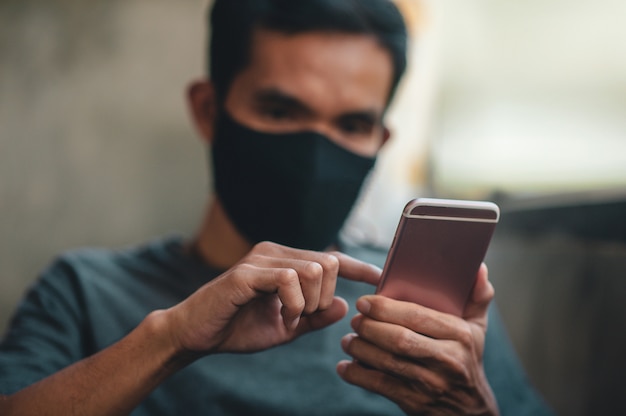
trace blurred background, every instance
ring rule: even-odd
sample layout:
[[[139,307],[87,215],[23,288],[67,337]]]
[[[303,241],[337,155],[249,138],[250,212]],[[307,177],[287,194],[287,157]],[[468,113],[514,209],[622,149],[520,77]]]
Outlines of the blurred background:
[[[385,149],[365,195],[343,233],[346,239],[387,249],[405,201],[416,196],[492,199],[501,204],[503,216],[487,259],[497,294],[497,303],[528,375],[553,408],[563,415],[626,414],[622,398],[626,343],[626,116],[626,3],[620,0],[397,0],[408,20],[412,35],[409,70],[387,119],[396,139]],[[205,0],[91,0],[0,0],[0,332],[4,331],[17,302],[42,269],[61,251],[82,246],[124,247],[169,233],[190,234],[198,223],[210,187],[205,152],[188,119],[184,96],[189,81],[204,74]]]

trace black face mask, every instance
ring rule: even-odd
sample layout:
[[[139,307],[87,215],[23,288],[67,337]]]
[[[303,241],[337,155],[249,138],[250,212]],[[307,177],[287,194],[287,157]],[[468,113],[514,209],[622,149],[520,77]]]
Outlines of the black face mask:
[[[239,232],[252,243],[271,241],[296,248],[322,250],[335,243],[339,232],[358,196],[363,182],[375,163],[375,158],[359,156],[339,146],[320,133],[310,131],[280,134],[274,134],[255,131],[240,125],[223,111],[217,123],[215,138],[212,148],[215,190],[227,214]]]

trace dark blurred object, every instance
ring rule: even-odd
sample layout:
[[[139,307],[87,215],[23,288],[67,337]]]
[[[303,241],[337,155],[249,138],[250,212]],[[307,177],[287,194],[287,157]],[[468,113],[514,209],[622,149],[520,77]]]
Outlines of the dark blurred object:
[[[500,227],[512,232],[528,236],[533,235],[551,233],[560,233],[585,240],[626,242],[626,188],[614,189],[522,198],[515,198],[497,197],[505,214],[503,223]]]
[[[490,269],[490,277],[496,287],[497,301],[514,343],[531,379],[558,413],[567,415],[626,414],[626,405],[622,399],[623,375],[626,371],[626,308],[622,307],[626,299],[626,219],[626,188],[600,191],[539,197],[513,198],[496,197],[502,209],[502,217],[487,259]]]

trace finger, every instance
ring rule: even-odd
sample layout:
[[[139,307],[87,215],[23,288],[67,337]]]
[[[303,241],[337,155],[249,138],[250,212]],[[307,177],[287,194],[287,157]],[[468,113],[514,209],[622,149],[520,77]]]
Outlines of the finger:
[[[261,242],[254,247],[250,254],[266,255],[266,256],[289,259],[296,259],[314,261],[319,263],[323,266],[324,272],[324,276],[321,290],[320,303],[320,308],[324,308],[332,302],[332,298],[336,287],[336,278],[338,274],[345,278],[355,281],[360,281],[376,285],[380,279],[381,269],[371,264],[360,261],[340,252],[331,252],[325,253],[299,249],[289,247],[270,242]]]
[[[488,271],[487,266],[483,263],[479,270],[475,286],[469,301],[464,310],[464,319],[478,324],[486,330],[487,325],[487,314],[489,305],[495,295],[495,291],[488,279]]]
[[[356,304],[357,310],[367,316],[377,321],[390,323],[409,329],[414,332],[422,334],[432,338],[441,339],[458,339],[459,332],[467,329],[467,323],[455,316],[434,310],[415,303],[400,301],[378,295],[367,295],[360,298]]]
[[[395,355],[372,344],[359,337],[355,334],[349,334],[342,338],[341,344],[344,351],[358,361],[371,367],[399,377],[404,378],[412,382],[416,382],[426,393],[431,394],[439,395],[448,388],[448,383],[442,376],[434,371],[430,367],[425,367],[422,363]]]
[[[281,313],[286,328],[292,330],[296,328],[298,324],[305,307],[305,300],[302,290],[297,272],[291,268],[265,268],[247,264],[236,267],[233,279],[239,287],[240,297],[236,303],[242,305],[257,297],[261,294],[276,293],[282,304]]]
[[[363,262],[345,254],[337,251],[328,252],[324,253],[307,250],[297,249],[266,241],[259,243],[252,249],[251,254],[258,254],[277,257],[316,261],[323,263],[323,259],[328,259],[328,255],[336,257],[339,261],[339,274],[343,277],[352,280],[366,282],[372,284],[377,284],[381,273],[381,269],[374,265]]]
[[[339,297],[334,297],[333,301],[329,307],[323,310],[320,310],[315,313],[302,317],[296,331],[299,336],[306,333],[326,327],[342,319],[347,313],[348,309],[348,305],[346,301]]]
[[[382,322],[371,319],[361,315],[357,315],[352,321],[353,328],[360,338],[383,350],[387,351],[397,356],[434,365],[440,368],[449,368],[448,358],[455,355],[454,351],[457,346],[455,341],[445,340],[439,340],[421,334],[399,325]]]
[[[377,285],[381,275],[382,271],[380,268],[372,264],[363,262],[341,252],[331,252],[331,254],[337,258],[339,262],[339,270],[338,272],[341,277],[354,281],[365,282],[373,285]]]
[[[303,312],[305,314],[311,314],[317,310],[318,310],[320,299],[320,293],[323,279],[324,271],[321,265],[316,262],[309,262],[302,270],[297,270],[298,276],[305,302],[305,306]]]
[[[271,242],[267,241],[256,244],[249,254],[256,254],[271,257],[289,259],[296,259],[314,261],[325,258],[329,253],[320,252],[308,250],[294,248]]]
[[[409,414],[416,414],[420,409],[424,410],[427,400],[420,392],[406,391],[411,389],[403,380],[374,369],[367,368],[354,361],[342,361],[337,364],[336,369],[341,378],[348,383],[361,387],[372,392],[386,397],[400,406],[403,410]],[[409,404],[405,403],[410,396]],[[410,404],[411,408],[406,407]]]
[[[259,267],[270,268],[283,268],[294,269],[297,273],[305,300],[304,314],[310,314],[316,311],[320,306],[323,283],[325,279],[324,275],[331,275],[333,271],[325,271],[324,266],[317,261],[275,257],[258,254],[248,256],[246,262]],[[332,285],[332,291],[330,294],[330,299],[324,299],[323,303],[324,309],[331,305],[334,292],[336,278],[329,276],[328,279],[333,281],[326,285]],[[328,263],[332,262],[317,258]]]
[[[324,272],[323,276],[322,285],[320,292],[319,309],[323,310],[329,308],[334,303],[336,286],[340,263],[338,259],[335,255],[328,253],[318,253],[322,255],[317,260],[322,267]]]
[[[317,252],[286,248],[286,251],[290,251],[295,255],[301,255],[302,257],[296,260],[289,258],[282,259],[278,258],[273,258],[274,264],[279,264],[290,265],[297,270],[301,277],[301,282],[307,303],[304,313],[312,313],[319,309],[326,309],[333,303],[336,287],[337,277],[339,269],[339,261],[335,255],[328,253]]]
[[[247,256],[245,261],[260,266],[294,268],[298,273],[306,301],[305,313],[312,313],[318,309],[326,309],[332,304],[337,284],[337,275],[339,268],[339,260],[333,254],[294,249],[268,242],[266,247]]]

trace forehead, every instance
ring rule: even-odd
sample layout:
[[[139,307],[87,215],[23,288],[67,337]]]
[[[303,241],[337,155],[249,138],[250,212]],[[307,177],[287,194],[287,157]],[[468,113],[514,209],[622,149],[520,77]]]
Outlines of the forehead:
[[[260,89],[277,89],[321,110],[336,111],[351,109],[369,108],[384,111],[392,84],[393,68],[390,54],[372,36],[334,33],[314,32],[292,35],[266,30],[259,30],[254,33],[250,54],[250,63],[235,79],[230,92],[251,93]]]

